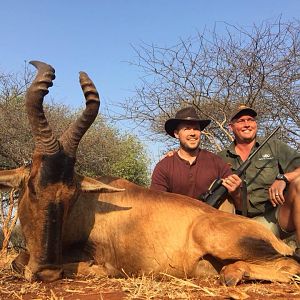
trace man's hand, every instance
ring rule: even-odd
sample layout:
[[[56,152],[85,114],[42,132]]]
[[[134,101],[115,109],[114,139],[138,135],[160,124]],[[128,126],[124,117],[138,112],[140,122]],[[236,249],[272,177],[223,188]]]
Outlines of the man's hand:
[[[240,177],[238,175],[234,174],[231,175],[224,179],[222,181],[223,186],[225,186],[229,193],[232,194],[236,193],[237,191],[238,193],[240,192],[239,189],[241,185],[242,181]]]
[[[273,207],[275,207],[278,205],[283,205],[285,201],[284,194],[283,194],[286,187],[286,185],[285,181],[281,180],[275,180],[274,182],[269,189],[269,197],[271,204],[272,202]]]
[[[171,150],[169,151],[164,155],[160,158],[160,160],[164,159],[166,157],[171,157],[179,150]]]
[[[240,189],[242,182],[241,178],[238,175],[234,174],[233,174],[222,180],[222,184],[228,191],[234,202],[234,204],[235,208],[241,210],[242,204],[242,202],[241,189]]]

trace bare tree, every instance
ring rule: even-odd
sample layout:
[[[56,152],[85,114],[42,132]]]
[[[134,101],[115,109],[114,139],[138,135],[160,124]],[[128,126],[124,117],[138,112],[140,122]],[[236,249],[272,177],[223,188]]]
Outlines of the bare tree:
[[[209,118],[213,121],[204,133],[206,146],[215,151],[220,150],[232,140],[230,133],[227,128],[228,118],[234,106],[240,103],[244,103],[256,109],[259,113],[262,133],[268,133],[271,129],[279,124],[283,126],[282,134],[284,139],[295,147],[299,148],[300,134],[299,110],[300,102],[300,21],[283,22],[279,19],[274,22],[263,22],[260,26],[254,25],[250,28],[237,27],[224,23],[219,34],[216,27],[213,31],[205,31],[192,38],[180,41],[177,45],[167,48],[144,44],[134,49],[138,58],[132,64],[140,68],[142,74],[141,83],[136,89],[136,95],[121,105],[125,113],[117,117],[133,120],[143,127],[150,128],[156,140],[161,138],[166,139],[164,132],[163,125],[167,118],[174,116],[175,111],[184,106],[191,105],[196,107],[200,116],[204,118]]]
[[[6,257],[4,256],[6,256],[11,235],[17,221],[18,216],[16,212],[14,210],[16,201],[15,190],[11,190],[11,192],[9,193],[0,193],[1,200],[0,205],[0,221],[2,225],[3,238],[2,247],[0,254],[0,256]]]
[[[31,134],[28,129],[27,118],[25,114],[23,99],[24,94],[29,83],[30,83],[34,75],[27,68],[26,62],[23,72],[19,73],[0,73],[0,121],[2,125],[0,128],[0,165],[15,167],[25,161],[27,157],[30,157],[28,150],[31,152],[32,148]],[[22,131],[22,135],[18,134]],[[19,145],[25,145],[22,147]]]

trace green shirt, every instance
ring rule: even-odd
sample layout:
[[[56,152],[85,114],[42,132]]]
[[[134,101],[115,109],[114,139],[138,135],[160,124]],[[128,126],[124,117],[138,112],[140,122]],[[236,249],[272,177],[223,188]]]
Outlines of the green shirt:
[[[267,142],[258,153],[254,157],[251,161],[251,163],[245,173],[245,181],[247,186],[247,190],[249,203],[248,212],[251,217],[262,215],[271,210],[274,209],[269,200],[269,195],[268,190],[274,181],[278,173],[285,173],[290,172],[300,166],[300,153],[279,140],[272,140]],[[228,148],[218,153],[230,166],[234,173],[242,163],[240,156],[236,154],[234,141]],[[251,152],[252,154],[259,145],[257,141]]]

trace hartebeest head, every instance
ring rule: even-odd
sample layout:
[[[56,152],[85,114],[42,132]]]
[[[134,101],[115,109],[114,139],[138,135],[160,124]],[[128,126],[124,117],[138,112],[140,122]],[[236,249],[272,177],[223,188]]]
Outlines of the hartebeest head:
[[[98,93],[93,83],[85,72],[80,72],[80,82],[86,101],[86,107],[82,114],[62,135],[59,139],[55,138],[43,112],[43,100],[55,77],[55,70],[49,65],[42,62],[34,61],[30,62],[38,69],[36,77],[26,92],[26,108],[35,143],[35,147],[31,166],[23,167],[14,170],[0,171],[0,188],[7,187],[21,187],[21,194],[19,200],[18,212],[22,229],[26,242],[29,255],[29,260],[25,270],[25,278],[31,281],[36,280],[51,281],[60,278],[62,274],[61,262],[62,256],[62,233],[64,220],[68,213],[69,209],[76,199],[79,190],[84,184],[83,178],[75,174],[74,169],[77,148],[82,137],[93,122],[97,116],[100,102]],[[97,190],[104,188],[98,185]]]

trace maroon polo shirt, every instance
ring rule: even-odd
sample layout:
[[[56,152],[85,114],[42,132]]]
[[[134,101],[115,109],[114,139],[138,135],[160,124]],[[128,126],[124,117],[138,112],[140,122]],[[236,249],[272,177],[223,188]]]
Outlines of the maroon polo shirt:
[[[152,179],[150,189],[181,194],[196,198],[201,194],[205,193],[216,178],[225,178],[232,174],[230,167],[218,156],[206,150],[201,149],[192,165],[187,161],[179,157],[177,152],[172,156],[168,156],[159,161],[155,167],[152,175]]]

